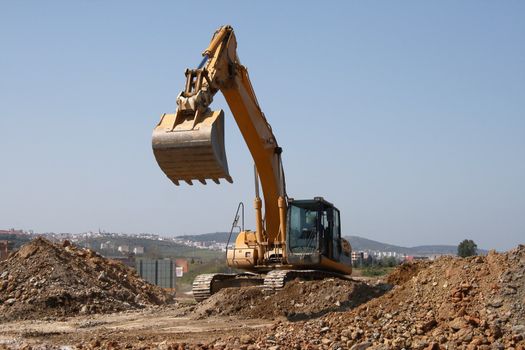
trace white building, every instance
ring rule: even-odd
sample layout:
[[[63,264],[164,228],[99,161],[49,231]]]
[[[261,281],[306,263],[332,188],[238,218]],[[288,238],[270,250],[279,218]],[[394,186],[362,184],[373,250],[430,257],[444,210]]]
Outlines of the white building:
[[[127,245],[122,245],[118,247],[118,251],[122,253],[128,253],[129,251],[129,246]]]

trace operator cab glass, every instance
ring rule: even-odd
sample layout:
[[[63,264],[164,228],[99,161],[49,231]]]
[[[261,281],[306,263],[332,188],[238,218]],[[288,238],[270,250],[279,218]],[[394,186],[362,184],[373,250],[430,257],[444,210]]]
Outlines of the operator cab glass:
[[[330,203],[321,198],[316,197],[314,200],[294,200],[290,201],[288,211],[288,250],[290,254],[304,255],[317,253],[333,259],[338,260],[341,252],[339,211]]]
[[[289,248],[292,253],[312,253],[316,251],[318,246],[318,209],[316,203],[312,203],[309,205],[307,204],[299,205],[292,204],[289,208],[289,221],[288,226]]]

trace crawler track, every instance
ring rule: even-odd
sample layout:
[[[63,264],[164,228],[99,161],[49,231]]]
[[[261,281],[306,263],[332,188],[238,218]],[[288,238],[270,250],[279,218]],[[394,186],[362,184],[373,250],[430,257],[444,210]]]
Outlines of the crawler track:
[[[319,270],[274,270],[269,272],[266,276],[264,280],[264,288],[268,290],[275,290],[282,289],[288,281],[293,280],[297,278],[303,280],[321,280],[327,278],[335,278],[348,280],[351,278],[348,276],[332,272]]]
[[[205,300],[223,288],[250,286],[261,286],[266,290],[275,290],[282,289],[287,282],[297,278],[303,280],[321,280],[326,278],[351,279],[348,276],[332,272],[317,270],[273,270],[266,274],[265,276],[251,273],[233,274],[220,273],[212,274],[203,274],[196,277],[193,283],[192,289],[195,300],[199,302]]]
[[[263,276],[249,273],[235,274],[217,273],[215,274],[203,274],[196,277],[193,283],[192,289],[195,300],[199,302],[208,298],[213,294],[224,288],[233,287],[254,286],[263,284]]]

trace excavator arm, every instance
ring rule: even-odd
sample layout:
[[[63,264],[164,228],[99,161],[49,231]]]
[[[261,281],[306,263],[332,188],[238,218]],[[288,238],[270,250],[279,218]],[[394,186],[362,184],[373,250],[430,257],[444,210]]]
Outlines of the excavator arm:
[[[281,161],[281,149],[259,105],[246,68],[241,64],[237,54],[237,41],[231,26],[222,26],[215,34],[208,47],[203,53],[203,60],[197,69],[186,70],[186,89],[177,96],[177,110],[175,114],[164,114],[153,133],[153,149],[157,162],[166,175],[177,185],[183,180],[191,185],[193,180],[197,180],[204,184],[210,179],[218,183],[221,177],[232,183],[228,170],[224,144],[224,117],[222,111],[211,111],[209,107],[215,94],[219,91],[223,94],[252,156],[261,185],[264,198],[264,220],[261,209],[261,200],[257,191],[255,201],[257,242],[271,244],[285,241],[287,207],[284,174]],[[258,187],[258,180],[256,176],[256,190]],[[263,251],[258,251],[261,257]]]

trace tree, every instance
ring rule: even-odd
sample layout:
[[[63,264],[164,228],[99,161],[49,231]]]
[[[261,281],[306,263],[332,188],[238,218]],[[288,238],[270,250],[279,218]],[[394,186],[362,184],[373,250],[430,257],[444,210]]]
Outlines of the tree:
[[[477,255],[477,246],[475,242],[474,241],[469,239],[464,239],[458,246],[458,256],[463,257],[473,256]]]

